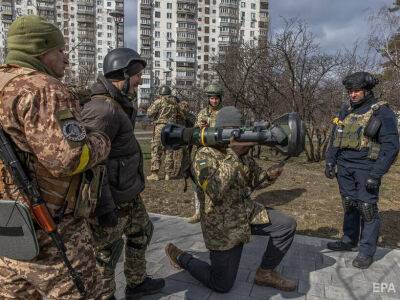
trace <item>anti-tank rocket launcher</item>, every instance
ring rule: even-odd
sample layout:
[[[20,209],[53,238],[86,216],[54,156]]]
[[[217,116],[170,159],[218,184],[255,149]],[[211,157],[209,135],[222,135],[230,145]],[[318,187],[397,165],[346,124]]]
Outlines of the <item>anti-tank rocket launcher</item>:
[[[237,141],[242,142],[254,142],[260,145],[265,145],[276,149],[283,154],[289,156],[298,156],[304,150],[305,144],[305,126],[297,113],[292,112],[284,115],[278,118],[272,122],[265,125],[261,125],[245,128],[220,128],[216,127],[200,128],[186,128],[182,126],[174,124],[167,124],[162,130],[161,137],[162,143],[167,149],[176,150],[187,145],[210,146],[221,146],[229,144],[232,137]]]

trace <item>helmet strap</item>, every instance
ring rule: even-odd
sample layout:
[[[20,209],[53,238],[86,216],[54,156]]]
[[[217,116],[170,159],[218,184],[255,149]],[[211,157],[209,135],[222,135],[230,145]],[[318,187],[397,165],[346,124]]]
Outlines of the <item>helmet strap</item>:
[[[121,91],[122,94],[126,96],[126,94],[127,96],[129,91],[130,85],[130,78],[129,73],[128,75],[126,68],[124,71],[124,79],[125,79],[123,87]]]

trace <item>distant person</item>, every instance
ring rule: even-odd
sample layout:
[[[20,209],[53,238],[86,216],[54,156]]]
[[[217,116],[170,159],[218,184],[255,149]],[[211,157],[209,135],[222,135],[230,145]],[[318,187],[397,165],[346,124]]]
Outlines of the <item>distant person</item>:
[[[174,171],[173,150],[166,150],[161,141],[161,132],[166,123],[176,123],[177,121],[180,109],[176,98],[171,95],[171,90],[169,86],[162,86],[159,92],[159,96],[150,106],[147,111],[147,115],[154,121],[154,126],[153,137],[151,143],[151,165],[150,169],[151,173],[147,178],[149,180],[160,180],[160,170],[162,157],[165,153],[164,167],[165,171],[165,180],[171,180],[174,176]]]
[[[207,96],[207,102],[206,107],[199,112],[195,123],[195,127],[203,128],[215,126],[216,119],[218,112],[222,107],[222,101],[224,93],[222,87],[217,84],[211,84],[206,87],[205,91]],[[195,185],[194,203],[195,201],[195,214],[189,218],[188,223],[198,223],[200,220],[200,211],[199,196],[198,194],[202,191],[197,190]]]
[[[397,156],[399,149],[399,138],[395,114],[386,102],[381,102],[376,99],[372,90],[379,81],[367,72],[356,72],[344,78],[343,83],[349,95],[349,103],[343,106],[339,113],[338,117],[334,119],[334,126],[330,145],[327,151],[325,173],[326,177],[332,179],[336,177],[338,182],[344,210],[343,235],[341,240],[327,243],[328,249],[335,251],[356,251],[358,245],[358,254],[352,263],[354,267],[365,269],[371,265],[376,250],[380,227],[380,219],[378,209],[379,190],[383,176],[387,172]]]

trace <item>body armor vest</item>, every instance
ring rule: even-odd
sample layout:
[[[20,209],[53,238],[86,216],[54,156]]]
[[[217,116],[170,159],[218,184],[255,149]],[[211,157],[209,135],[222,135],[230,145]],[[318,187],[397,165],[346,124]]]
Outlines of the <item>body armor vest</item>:
[[[379,155],[380,145],[372,139],[364,134],[365,129],[374,112],[378,111],[380,107],[388,104],[385,102],[379,102],[373,105],[372,105],[370,110],[365,113],[360,115],[353,113],[348,114],[342,122],[337,118],[334,119],[334,123],[336,126],[334,137],[333,146],[342,149],[350,149],[359,151],[365,148],[369,148],[369,153],[368,158],[373,159],[377,159],[378,153]]]

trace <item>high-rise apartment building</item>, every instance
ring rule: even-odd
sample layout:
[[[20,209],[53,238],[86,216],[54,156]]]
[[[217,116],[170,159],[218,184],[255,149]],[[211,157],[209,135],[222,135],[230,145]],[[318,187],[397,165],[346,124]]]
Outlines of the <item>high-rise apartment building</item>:
[[[256,45],[260,39],[267,38],[268,24],[268,0],[167,0],[163,1],[145,0],[138,0],[138,32],[137,49],[147,61],[148,65],[143,74],[143,83],[139,89],[139,102],[151,102],[159,86],[165,84],[178,88],[189,89],[194,86],[203,87],[209,82],[217,79],[212,69],[212,65],[219,57],[225,53],[227,47],[233,43],[243,42]]]
[[[1,16],[0,25],[0,63],[4,62],[6,51],[6,38],[9,26],[13,20],[19,16],[36,14],[41,16],[57,25],[63,33],[66,41],[66,50],[69,54],[70,66],[67,71],[65,81],[84,85],[93,81],[96,74],[102,71],[102,64],[104,57],[109,51],[117,46],[117,37],[119,46],[123,46],[123,20],[124,4],[123,0],[1,0],[0,12]]]

